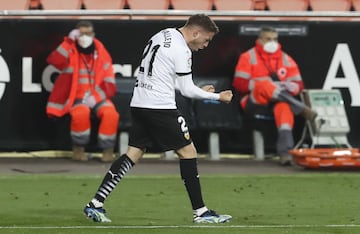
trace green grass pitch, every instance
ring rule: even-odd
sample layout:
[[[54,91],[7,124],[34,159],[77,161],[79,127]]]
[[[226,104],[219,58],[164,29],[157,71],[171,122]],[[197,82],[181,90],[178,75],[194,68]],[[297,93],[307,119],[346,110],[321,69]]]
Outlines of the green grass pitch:
[[[272,233],[360,233],[360,175],[355,173],[302,173],[287,175],[207,175],[201,176],[203,195],[207,206],[221,213],[231,214],[233,218],[231,222],[225,224],[211,225],[200,225],[192,223],[192,210],[182,182],[178,175],[156,176],[158,175],[129,176],[124,178],[110,196],[105,205],[109,216],[114,222],[107,224],[94,223],[82,214],[83,207],[93,195],[103,176],[52,175],[0,175],[0,234],[29,234],[58,233],[68,234],[117,233],[145,233],[176,234],[193,233],[197,234]]]

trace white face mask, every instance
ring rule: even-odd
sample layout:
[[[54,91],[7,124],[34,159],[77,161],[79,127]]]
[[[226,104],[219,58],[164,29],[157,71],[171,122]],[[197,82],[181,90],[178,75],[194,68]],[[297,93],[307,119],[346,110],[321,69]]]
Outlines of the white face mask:
[[[83,35],[78,38],[78,43],[82,48],[86,48],[90,46],[93,42],[93,37],[91,36],[85,35]]]
[[[269,53],[275,53],[277,51],[278,47],[279,47],[278,42],[274,41],[269,41],[271,42],[266,42],[263,46],[264,51],[268,52]]]

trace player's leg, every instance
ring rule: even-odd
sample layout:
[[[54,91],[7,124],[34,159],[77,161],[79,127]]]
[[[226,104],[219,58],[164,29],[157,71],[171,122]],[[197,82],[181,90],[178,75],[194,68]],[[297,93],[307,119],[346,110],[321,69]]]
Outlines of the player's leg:
[[[197,167],[197,152],[193,144],[193,142],[177,150],[177,153],[180,159],[180,171],[181,177],[183,181],[189,196],[194,212],[198,214],[207,210],[204,204],[202,195],[201,190],[200,182]]]
[[[112,222],[106,215],[105,209],[103,207],[105,201],[110,194],[115,188],[125,175],[135,164],[142,156],[144,152],[142,149],[135,148],[130,146],[126,154],[122,155],[112,163],[111,167],[105,175],[95,195],[87,205],[84,209],[84,213],[95,222]]]
[[[121,155],[120,157],[113,162],[109,170],[105,175],[96,193],[92,200],[88,203],[84,209],[84,213],[95,221],[98,222],[112,222],[105,214],[105,210],[103,208],[104,203],[107,198],[113,190],[126,174],[144,154],[145,146],[147,144],[148,140],[146,131],[142,122],[139,122],[139,117],[137,112],[132,112],[132,116],[133,122],[132,127],[130,131],[130,137],[129,146],[126,154]]]
[[[121,155],[120,157],[113,162],[111,166],[100,185],[99,188],[94,197],[96,201],[97,206],[101,205],[102,206],[104,202],[109,195],[115,187],[125,175],[135,164],[143,155],[143,150],[130,146],[126,154]]]
[[[159,110],[157,111],[152,111],[150,119],[151,119],[151,125],[149,124],[152,128],[151,135],[154,140],[163,151],[171,150],[175,150],[179,156],[180,160],[180,171],[182,180],[183,180],[191,202],[194,213],[194,222],[220,223],[228,221],[231,217],[227,215],[218,215],[213,211],[209,210],[204,204],[201,189],[197,166],[197,152],[192,142],[187,125],[185,120],[177,110]]]
[[[177,150],[176,151],[179,156],[180,160],[180,169],[181,177],[183,181],[185,186],[192,205],[193,211],[193,221],[197,223],[221,223],[229,221],[232,217],[229,215],[219,215],[214,211],[207,208],[204,203],[202,195],[200,181],[198,173],[197,164],[197,152],[195,146],[191,143]]]

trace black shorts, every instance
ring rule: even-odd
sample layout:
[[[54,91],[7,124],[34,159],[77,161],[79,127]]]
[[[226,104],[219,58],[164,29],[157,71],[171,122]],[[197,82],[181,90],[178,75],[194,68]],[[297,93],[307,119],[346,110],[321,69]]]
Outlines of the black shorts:
[[[191,143],[192,141],[185,120],[178,110],[174,109],[155,109],[137,108],[131,107],[132,122],[132,126],[130,130],[129,145],[135,147],[143,149],[153,146],[158,147],[161,151],[176,150],[181,148]]]

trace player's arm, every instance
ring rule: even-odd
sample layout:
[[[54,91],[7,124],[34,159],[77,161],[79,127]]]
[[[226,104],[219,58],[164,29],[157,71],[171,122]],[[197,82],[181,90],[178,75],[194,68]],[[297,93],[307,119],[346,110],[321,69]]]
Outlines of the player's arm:
[[[177,80],[176,78],[177,87],[182,95],[187,97],[189,98],[200,99],[204,99],[219,100],[223,102],[230,102],[232,98],[232,94],[231,90],[229,90],[223,91],[219,93],[209,92],[202,89],[196,86],[193,82],[191,72],[190,74],[182,75],[178,75]]]
[[[173,47],[170,54],[174,62],[176,74],[177,76],[175,80],[175,88],[179,90],[182,95],[189,98],[200,99],[205,99],[218,100],[220,99],[220,95],[216,93],[212,92],[208,92],[198,87],[193,83],[192,76],[192,71],[191,67],[192,59],[192,54],[190,49],[185,49],[181,46],[179,47]]]
[[[192,76],[191,74],[181,75],[178,74],[178,76],[176,80],[177,86],[177,87],[182,95],[187,97],[189,98],[200,99],[204,99],[219,100],[219,98],[220,98],[218,93],[208,92],[198,87],[193,83]]]

